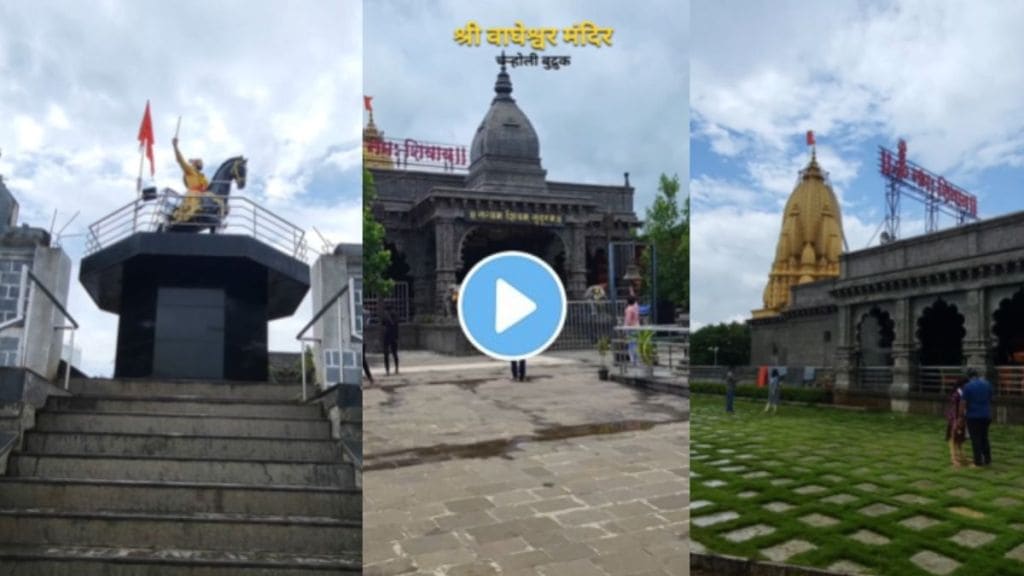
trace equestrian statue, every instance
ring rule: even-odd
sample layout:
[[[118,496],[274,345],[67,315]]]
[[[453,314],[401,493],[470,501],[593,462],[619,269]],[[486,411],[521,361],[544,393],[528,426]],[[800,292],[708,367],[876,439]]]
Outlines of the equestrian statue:
[[[240,191],[246,187],[247,159],[242,156],[230,157],[215,172],[212,181],[208,182],[203,172],[203,161],[199,158],[185,159],[178,146],[178,139],[176,135],[172,140],[176,159],[183,172],[183,182],[186,188],[186,193],[180,203],[167,212],[160,231],[177,232],[197,232],[208,228],[211,234],[224,224],[229,211],[228,201],[233,181]]]

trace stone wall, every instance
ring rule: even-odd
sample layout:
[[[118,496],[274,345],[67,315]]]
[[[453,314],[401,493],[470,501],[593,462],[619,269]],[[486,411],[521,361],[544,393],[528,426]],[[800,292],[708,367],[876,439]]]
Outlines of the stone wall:
[[[785,316],[775,319],[750,321],[751,337],[751,365],[798,365],[830,367],[834,365],[834,353],[836,348],[838,324],[834,311],[815,314],[790,316]]]

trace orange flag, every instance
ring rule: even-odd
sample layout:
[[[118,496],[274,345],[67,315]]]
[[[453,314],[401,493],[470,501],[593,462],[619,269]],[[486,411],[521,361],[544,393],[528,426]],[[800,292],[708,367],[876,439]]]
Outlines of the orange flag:
[[[140,148],[145,145],[145,154],[149,161],[151,169],[151,177],[155,174],[154,157],[153,152],[154,136],[151,118],[149,101],[147,100],[144,116],[139,129],[138,137]]]

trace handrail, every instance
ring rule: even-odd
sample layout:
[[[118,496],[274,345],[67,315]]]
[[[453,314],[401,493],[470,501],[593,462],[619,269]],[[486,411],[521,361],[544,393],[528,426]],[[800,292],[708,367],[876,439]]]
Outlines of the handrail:
[[[137,232],[157,232],[167,225],[200,230],[215,228],[229,234],[246,235],[262,241],[283,252],[303,261],[307,260],[306,232],[288,220],[244,196],[221,196],[210,193],[199,193],[198,198],[204,200],[211,198],[216,200],[220,209],[219,217],[213,220],[207,212],[199,221],[171,222],[170,217],[181,203],[189,198],[197,198],[195,194],[183,195],[166,188],[148,200],[140,198],[126,204],[107,214],[89,226],[86,241],[86,254],[92,254]]]
[[[348,284],[344,284],[341,289],[324,304],[321,307],[314,315],[312,319],[299,331],[296,337],[300,344],[300,358],[302,385],[302,396],[304,401],[308,398],[307,391],[306,366],[305,353],[302,343],[306,341],[318,341],[321,339],[313,338],[307,338],[303,335],[316,324],[337,301],[347,292],[349,288]],[[341,336],[339,331],[339,340]]]
[[[69,385],[71,365],[73,357],[75,334],[80,325],[44,283],[29,269],[27,265],[22,265],[22,273],[21,290],[19,291],[18,316],[0,325],[0,332],[22,324],[24,329],[19,342],[18,362],[21,367],[25,367],[25,361],[24,357],[29,325],[29,317],[26,311],[31,305],[35,287],[39,288],[43,294],[71,324],[70,328],[64,324],[54,327],[55,330],[71,330],[70,343],[71,356],[65,361],[64,390],[68,389]],[[26,280],[33,282],[30,287],[26,287]],[[25,288],[29,288],[29,294],[25,295]],[[63,337],[60,342],[63,344]]]

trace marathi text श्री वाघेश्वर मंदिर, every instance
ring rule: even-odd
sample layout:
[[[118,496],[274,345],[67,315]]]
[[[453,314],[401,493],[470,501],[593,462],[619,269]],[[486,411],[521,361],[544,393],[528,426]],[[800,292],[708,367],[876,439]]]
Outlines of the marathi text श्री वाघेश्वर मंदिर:
[[[464,46],[481,46],[482,37],[486,37],[488,43],[495,46],[507,46],[515,44],[526,47],[528,43],[534,50],[544,50],[549,46],[558,46],[559,29],[554,27],[527,28],[521,21],[517,21],[513,27],[494,27],[483,29],[474,21],[469,21],[464,27],[454,30],[454,42]],[[612,46],[613,28],[597,26],[594,22],[586,20],[561,30],[563,43],[577,47],[588,46]]]

